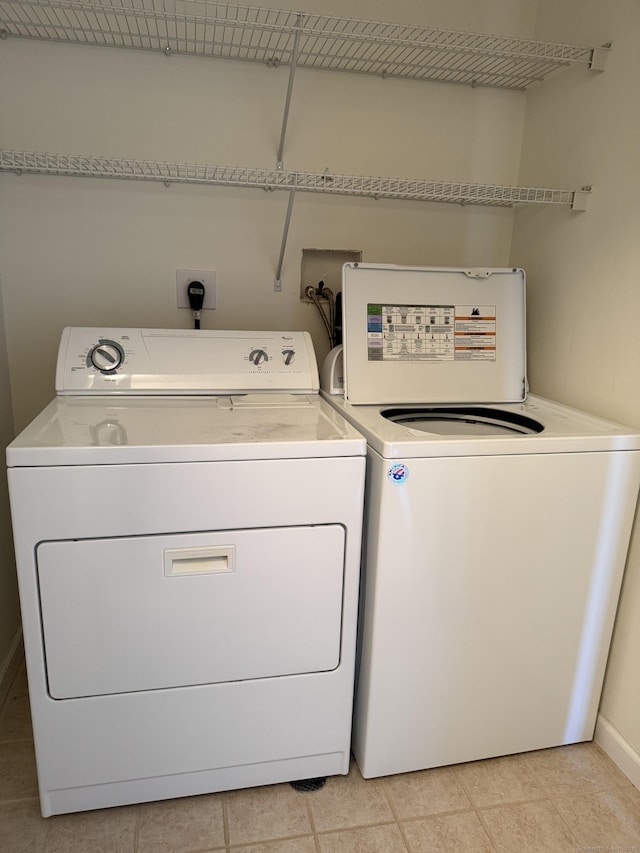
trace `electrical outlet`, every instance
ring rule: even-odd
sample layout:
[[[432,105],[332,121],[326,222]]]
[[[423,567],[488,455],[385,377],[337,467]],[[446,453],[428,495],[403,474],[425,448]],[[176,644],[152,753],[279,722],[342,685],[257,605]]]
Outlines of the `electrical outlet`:
[[[188,284],[194,281],[199,281],[204,285],[205,291],[203,310],[215,310],[216,306],[216,273],[212,270],[176,269],[176,285],[177,307],[182,308],[190,309],[187,292]]]

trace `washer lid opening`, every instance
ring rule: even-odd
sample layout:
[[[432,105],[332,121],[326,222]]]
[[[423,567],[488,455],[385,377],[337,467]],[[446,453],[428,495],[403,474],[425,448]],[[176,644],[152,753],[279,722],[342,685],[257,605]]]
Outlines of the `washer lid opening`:
[[[500,409],[471,406],[448,406],[422,407],[382,409],[380,414],[387,419],[402,426],[427,433],[446,435],[462,435],[481,436],[510,434],[515,435],[528,435],[540,433],[545,428],[542,424],[525,415]]]

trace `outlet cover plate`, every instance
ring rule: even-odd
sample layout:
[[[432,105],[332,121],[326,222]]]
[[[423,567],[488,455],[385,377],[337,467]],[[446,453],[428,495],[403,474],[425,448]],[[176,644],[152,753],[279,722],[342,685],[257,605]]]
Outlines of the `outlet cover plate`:
[[[216,306],[216,274],[214,270],[180,269],[176,269],[176,290],[177,308],[183,308],[190,309],[187,293],[187,285],[193,281],[201,281],[205,288],[205,294],[203,306],[203,310],[215,310]]]

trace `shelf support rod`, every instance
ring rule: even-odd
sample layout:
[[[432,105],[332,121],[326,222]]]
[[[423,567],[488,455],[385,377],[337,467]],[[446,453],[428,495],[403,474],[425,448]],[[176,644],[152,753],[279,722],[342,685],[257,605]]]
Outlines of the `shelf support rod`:
[[[286,132],[288,120],[290,104],[293,90],[294,79],[298,61],[300,39],[302,30],[303,18],[302,14],[298,14],[296,24],[296,31],[294,39],[293,53],[289,71],[289,75],[282,126],[279,145],[277,153],[277,169],[283,169],[283,156]]]
[[[279,292],[282,290],[282,285],[281,276],[285,251],[286,247],[292,212],[295,195],[295,188],[289,191],[289,198],[283,233],[279,258],[274,285],[274,291]]]

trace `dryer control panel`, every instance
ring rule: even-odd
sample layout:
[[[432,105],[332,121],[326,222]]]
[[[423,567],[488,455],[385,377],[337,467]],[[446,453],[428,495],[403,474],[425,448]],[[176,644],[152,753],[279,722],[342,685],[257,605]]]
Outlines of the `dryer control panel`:
[[[259,392],[316,393],[319,387],[317,363],[311,339],[307,332],[135,329],[68,327],[63,332],[59,349],[56,376],[57,394],[124,394],[141,395],[176,394],[205,395]]]

